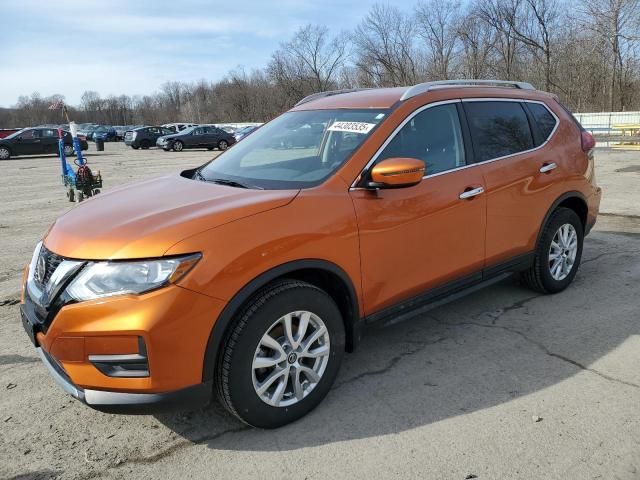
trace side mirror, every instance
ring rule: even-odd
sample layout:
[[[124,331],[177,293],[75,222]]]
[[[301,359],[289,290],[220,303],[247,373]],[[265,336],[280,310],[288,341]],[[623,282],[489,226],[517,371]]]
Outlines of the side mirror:
[[[367,186],[371,188],[401,188],[413,186],[420,183],[425,173],[425,165],[423,161],[412,158],[390,158],[382,161],[375,165],[371,171],[371,180]]]

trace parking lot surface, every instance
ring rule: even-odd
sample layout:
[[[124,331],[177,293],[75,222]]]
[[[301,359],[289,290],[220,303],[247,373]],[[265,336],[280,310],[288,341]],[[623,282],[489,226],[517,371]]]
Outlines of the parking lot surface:
[[[0,478],[250,478],[313,479],[320,478],[549,479],[640,479],[640,153],[601,149],[596,152],[597,178],[605,193],[597,226],[586,240],[582,264],[574,283],[559,295],[541,296],[520,286],[516,279],[507,280],[405,322],[369,331],[357,353],[347,355],[333,390],[316,410],[298,422],[273,432],[247,428],[216,404],[202,410],[138,416],[116,416],[93,411],[65,394],[48,374],[21,328],[18,303],[21,272],[39,238],[57,216],[73,206],[66,200],[56,157],[17,158],[0,164]],[[205,150],[171,153],[155,150],[130,150],[119,144],[106,144],[106,152],[89,152],[90,167],[102,173],[106,188],[201,164],[213,155]]]

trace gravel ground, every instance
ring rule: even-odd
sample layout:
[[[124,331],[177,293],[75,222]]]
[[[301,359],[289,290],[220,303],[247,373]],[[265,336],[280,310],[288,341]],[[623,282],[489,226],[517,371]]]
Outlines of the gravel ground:
[[[284,478],[332,478],[537,479],[640,478],[640,252],[640,153],[601,149],[597,153],[598,180],[604,191],[602,213],[594,232],[586,239],[583,263],[574,284],[562,294],[540,297],[510,279],[398,325],[370,331],[357,353],[347,356],[335,387],[320,407],[297,423],[275,431],[251,430],[225,413],[216,403],[208,409],[150,416],[118,416],[95,412],[69,397],[51,380],[21,328],[17,303],[21,271],[39,237],[56,217],[70,207],[60,182],[56,157],[18,158],[0,163],[0,448],[0,478]],[[106,188],[135,180],[204,163],[213,152],[185,151],[180,154],[126,149],[122,144],[106,144],[106,152],[90,152],[91,167],[102,171]]]

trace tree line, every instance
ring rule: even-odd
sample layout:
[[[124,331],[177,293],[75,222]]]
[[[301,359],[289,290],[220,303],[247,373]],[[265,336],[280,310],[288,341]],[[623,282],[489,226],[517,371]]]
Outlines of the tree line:
[[[479,0],[461,3],[455,0],[421,0],[410,8],[400,8],[384,4],[375,4],[352,31],[333,32],[325,25],[306,25],[279,46],[266,66],[248,72],[242,68],[234,69],[219,81],[167,82],[156,93],[145,95],[110,95],[102,98],[96,91],[85,91],[78,106],[68,107],[75,121],[109,124],[157,124],[175,121],[190,121],[202,123],[254,121],[266,121],[288,109],[303,97],[314,92],[343,88],[404,86],[434,80],[461,78],[478,78],[528,81],[538,88],[557,94],[562,102],[575,111],[615,111],[640,110],[640,0]],[[33,92],[31,96],[21,96],[13,109],[0,109],[0,126],[21,126],[61,122],[60,112],[48,110],[48,106],[63,95],[45,97]]]

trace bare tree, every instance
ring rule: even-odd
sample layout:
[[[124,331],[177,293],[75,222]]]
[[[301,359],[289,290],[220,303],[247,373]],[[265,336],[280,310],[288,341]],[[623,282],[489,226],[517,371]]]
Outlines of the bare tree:
[[[459,32],[458,25],[460,21],[460,3],[456,1],[440,0],[427,0],[417,4],[415,12],[417,31],[427,44],[431,70],[431,77],[439,79],[449,79],[453,73],[451,65],[459,38]]]
[[[424,75],[419,66],[420,54],[414,44],[414,39],[416,32],[416,26],[412,19],[395,7],[380,5],[374,5],[369,13],[355,31],[353,41],[357,48],[356,65],[363,75],[361,81],[367,86],[393,86],[413,84],[419,81]]]

